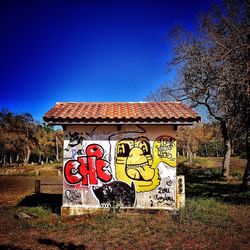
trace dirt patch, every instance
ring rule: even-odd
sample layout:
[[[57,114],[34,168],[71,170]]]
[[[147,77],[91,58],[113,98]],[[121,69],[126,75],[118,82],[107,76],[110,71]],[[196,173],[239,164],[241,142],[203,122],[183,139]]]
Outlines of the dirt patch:
[[[59,184],[62,183],[62,177],[60,176],[41,177],[41,176],[37,177],[33,177],[13,176],[0,176],[0,190],[1,196],[0,203],[0,207],[4,205],[4,206],[9,205],[16,205],[27,196],[32,194],[35,190],[35,180],[37,179],[41,180],[41,183],[55,183]],[[41,189],[43,193],[62,194],[62,186],[57,185],[45,186],[41,185]]]

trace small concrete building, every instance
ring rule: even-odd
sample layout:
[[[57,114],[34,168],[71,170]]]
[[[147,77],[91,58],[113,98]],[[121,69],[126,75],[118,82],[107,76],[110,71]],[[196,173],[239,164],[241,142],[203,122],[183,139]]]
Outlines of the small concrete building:
[[[68,103],[58,103],[44,115],[44,121],[49,124],[56,125],[62,125],[64,132],[64,156],[63,179],[63,197],[62,216],[77,215],[90,212],[106,210],[112,207],[131,209],[177,209],[183,204],[185,196],[184,191],[184,178],[176,176],[176,133],[178,125],[191,125],[201,119],[198,114],[180,102],[99,103]]]

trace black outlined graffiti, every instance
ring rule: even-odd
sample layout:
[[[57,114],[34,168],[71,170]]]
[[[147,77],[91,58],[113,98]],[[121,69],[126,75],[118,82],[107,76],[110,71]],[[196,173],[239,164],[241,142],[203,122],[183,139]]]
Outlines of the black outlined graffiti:
[[[171,192],[171,190],[173,187],[174,183],[171,179],[169,175],[164,181],[165,185],[157,188],[157,194],[153,196],[153,200],[150,195],[150,204],[152,207],[155,201],[158,205],[167,206],[174,206],[175,204],[175,200]]]
[[[114,181],[108,184],[105,184],[101,187],[94,187],[92,188],[95,195],[99,201],[101,207],[110,207],[114,206],[129,207],[133,207],[135,203],[135,187],[133,183],[130,186],[124,182],[118,181]]]
[[[92,131],[88,133],[86,131],[86,135],[90,136],[91,138],[93,136],[97,128],[101,126],[102,125],[96,125],[92,130]]]
[[[169,188],[165,188],[159,187],[158,190],[158,194],[161,194],[170,193],[170,192]]]
[[[166,180],[166,185],[168,186],[172,186],[173,182],[169,176],[168,176]]]
[[[73,133],[69,132],[69,143],[65,149],[64,154],[64,158],[67,159],[75,159],[78,155],[82,155],[84,153],[83,149],[82,144],[85,139],[84,137],[79,134],[81,133],[75,132]]]
[[[166,193],[162,195],[156,194],[155,197],[156,201],[157,199],[157,204],[167,205],[168,206],[172,206],[174,203],[175,202],[173,196],[168,196]]]
[[[66,203],[75,204],[82,204],[81,198],[81,194],[78,190],[70,189],[66,189],[64,193],[64,198],[66,202]]]
[[[125,136],[127,134],[131,136],[131,134],[146,134],[146,130],[139,125],[135,125],[137,129],[128,131],[120,131],[116,133],[111,134],[108,138],[109,144],[109,152],[111,152],[111,148],[112,148],[110,141],[111,143],[111,140],[115,139],[117,135],[118,136],[122,135]],[[110,157],[109,161],[111,161],[111,154]]]
[[[65,147],[66,152],[67,151],[71,150],[69,149],[72,148],[80,144],[82,144],[83,140],[84,140],[86,139],[81,136],[80,135],[78,132],[74,132],[74,133],[69,132],[69,137],[70,135],[69,141],[69,143],[66,149]]]
[[[170,137],[160,137],[158,138],[157,139],[157,143],[156,147],[158,152],[157,153],[160,158],[166,158],[171,159],[173,156],[171,152],[173,148],[174,146],[175,148],[176,143],[175,139]]]
[[[153,207],[154,205],[153,201],[151,196],[149,196],[150,202],[150,207]]]

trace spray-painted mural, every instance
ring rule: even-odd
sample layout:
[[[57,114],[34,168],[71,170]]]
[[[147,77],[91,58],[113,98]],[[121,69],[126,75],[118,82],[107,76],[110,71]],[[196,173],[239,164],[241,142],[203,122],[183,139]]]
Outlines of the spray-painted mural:
[[[175,131],[173,127],[141,126],[124,125],[119,129],[115,126],[97,126],[68,126],[65,132],[64,149],[64,195],[63,206],[81,206],[89,208],[94,207],[109,207],[113,206],[126,207],[143,207],[147,208],[162,207],[175,207],[176,199],[176,152]]]
[[[127,183],[126,183],[119,181],[114,181],[110,183],[102,185],[101,187],[93,187],[93,191],[95,195],[99,201],[101,207],[108,207],[115,206],[126,207],[130,207],[134,206],[135,202],[135,188],[133,182],[130,187]]]
[[[102,159],[104,152],[103,148],[97,144],[89,144],[86,149],[86,155],[77,157],[77,160],[71,160],[67,161],[64,167],[64,173],[65,181],[69,184],[75,184],[80,183],[87,186],[90,185],[97,185],[99,180],[102,182],[109,182],[112,178],[111,172],[109,169],[109,164],[106,160]]]
[[[153,166],[153,157],[151,152],[150,144],[148,138],[140,137],[135,139],[124,139],[120,141],[116,144],[116,155],[115,159],[116,171],[116,176],[118,180],[122,180],[128,183],[134,182],[137,192],[143,192],[152,190],[156,188],[159,184],[159,177],[158,170],[154,164]]]

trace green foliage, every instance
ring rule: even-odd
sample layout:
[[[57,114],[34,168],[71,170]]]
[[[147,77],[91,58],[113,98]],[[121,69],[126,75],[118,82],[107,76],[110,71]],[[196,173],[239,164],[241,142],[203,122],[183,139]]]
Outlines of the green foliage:
[[[40,206],[36,207],[23,207],[19,210],[28,214],[39,216],[47,216],[51,214],[51,211],[43,207]]]
[[[219,123],[201,123],[195,125],[191,127],[180,127],[177,132],[177,149],[180,154],[184,155],[193,154],[195,153],[200,156],[222,156],[224,148],[223,142],[223,138],[221,133]],[[236,148],[238,153],[242,151],[240,150],[242,149]]]
[[[187,203],[184,209],[181,209],[180,213],[181,217],[181,221],[186,224],[189,224],[195,221],[197,221],[207,226],[214,226],[218,227],[222,225],[224,221],[230,221],[230,217],[227,215],[226,210],[226,206],[215,199],[213,198],[190,198],[192,199],[188,199]]]
[[[223,154],[223,149],[224,151],[223,145],[221,141],[222,140],[214,140],[214,139],[205,143],[201,143],[198,148],[197,153],[200,156],[206,156],[204,157],[211,156],[222,156]]]
[[[30,218],[32,219],[21,219],[19,222],[20,226],[25,229],[33,228],[40,229],[48,229],[51,231],[60,230],[64,230],[65,226],[61,223],[61,219],[59,215],[52,213],[51,209],[44,207],[38,206],[36,207],[21,207],[17,209],[17,211],[26,213],[27,214],[32,217]]]

